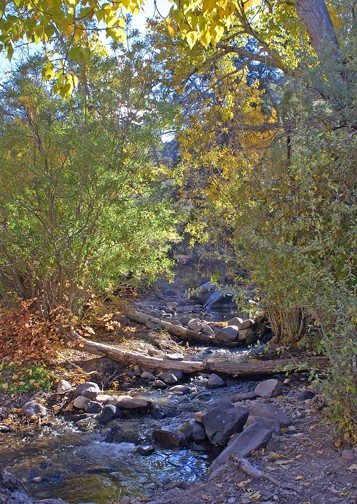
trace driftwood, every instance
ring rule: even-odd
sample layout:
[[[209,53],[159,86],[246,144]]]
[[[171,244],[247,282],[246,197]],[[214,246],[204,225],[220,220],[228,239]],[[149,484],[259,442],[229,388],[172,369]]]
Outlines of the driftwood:
[[[173,360],[167,357],[153,357],[135,352],[131,352],[108,345],[88,340],[80,336],[76,331],[72,330],[71,335],[72,345],[83,351],[103,356],[126,365],[138,365],[144,368],[162,370],[179,370],[188,374],[202,372],[216,372],[239,377],[258,376],[271,375],[283,371],[287,366],[291,371],[296,370],[300,371],[309,370],[313,367],[325,367],[328,363],[327,357],[308,357],[299,361],[293,358],[289,359],[268,360],[248,359],[244,360],[236,354],[234,358],[218,359],[206,359],[202,361],[178,360]]]
[[[149,321],[164,329],[171,334],[180,338],[185,341],[190,341],[211,346],[230,347],[230,348],[235,347],[242,346],[242,342],[230,342],[220,341],[209,335],[188,329],[182,326],[171,323],[138,311],[131,310],[123,313],[129,320],[146,325]]]

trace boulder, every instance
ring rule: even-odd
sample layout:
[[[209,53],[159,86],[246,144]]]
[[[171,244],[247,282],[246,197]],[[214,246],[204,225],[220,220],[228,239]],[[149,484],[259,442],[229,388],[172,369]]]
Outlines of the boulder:
[[[249,408],[249,415],[252,416],[264,418],[273,420],[273,421],[277,422],[280,427],[288,427],[292,423],[289,417],[284,413],[280,409],[268,404],[257,403]]]
[[[221,403],[210,408],[206,414],[201,418],[205,429],[206,434],[211,444],[225,446],[232,434],[237,432],[241,432],[249,414],[248,409],[228,403]]]
[[[161,429],[157,429],[153,431],[153,439],[161,446],[165,448],[175,448],[186,445],[186,437],[181,432],[177,431],[172,431]]]
[[[248,456],[253,450],[257,450],[266,446],[268,443],[272,435],[272,431],[263,427],[258,424],[252,424],[241,433],[234,436],[228,445],[214,461],[210,467],[210,472],[214,472],[228,461],[229,457],[234,456],[238,458],[243,458]]]
[[[238,335],[238,327],[236,326],[227,326],[220,328],[215,331],[216,338],[221,341],[230,342],[235,341]]]
[[[94,399],[101,392],[99,387],[96,383],[92,382],[86,382],[79,384],[76,388],[76,396],[81,396],[86,397],[90,399]]]
[[[207,387],[211,389],[216,388],[218,388],[226,386],[226,384],[224,380],[221,377],[214,373],[213,373],[208,377]]]
[[[280,395],[282,393],[283,387],[282,383],[279,380],[275,379],[269,379],[261,382],[255,387],[254,392],[255,392],[257,396],[266,398],[273,397]]]
[[[47,415],[47,409],[41,404],[34,400],[33,400],[26,402],[22,407],[22,409],[25,415],[29,417],[35,416],[38,417],[42,417]]]

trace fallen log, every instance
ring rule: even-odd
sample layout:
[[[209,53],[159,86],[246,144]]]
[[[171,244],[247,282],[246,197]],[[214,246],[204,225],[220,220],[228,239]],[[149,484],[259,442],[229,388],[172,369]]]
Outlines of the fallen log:
[[[242,342],[228,342],[220,341],[212,337],[212,336],[188,329],[182,326],[171,323],[141,312],[131,310],[123,312],[123,313],[129,320],[146,325],[149,322],[153,323],[170,333],[186,341],[190,341],[212,346],[228,347],[232,348],[233,347],[242,346]]]
[[[282,372],[287,368],[291,371],[305,371],[315,367],[319,368],[326,367],[329,361],[326,357],[309,357],[299,360],[292,358],[287,359],[267,360],[249,359],[235,356],[230,359],[208,359],[201,361],[179,360],[172,360],[166,357],[154,357],[134,352],[123,350],[113,346],[88,340],[80,336],[76,331],[72,330],[70,339],[73,346],[83,351],[103,356],[126,365],[138,365],[141,367],[156,370],[179,370],[187,374],[207,372],[211,372],[220,373],[237,377],[262,376]]]

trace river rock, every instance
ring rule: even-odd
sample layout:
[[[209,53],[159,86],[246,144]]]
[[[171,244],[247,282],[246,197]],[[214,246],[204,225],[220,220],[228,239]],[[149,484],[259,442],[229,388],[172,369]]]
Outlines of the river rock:
[[[0,424],[0,433],[6,433],[10,432],[10,427],[6,425]]]
[[[168,390],[172,393],[179,395],[185,395],[193,392],[193,388],[192,390],[191,387],[184,385],[177,385],[172,387]]]
[[[152,405],[151,401],[145,399],[125,395],[121,396],[113,396],[111,400],[108,404],[114,404],[117,408],[133,410],[146,410]]]
[[[235,341],[238,335],[238,327],[236,326],[227,326],[220,328],[215,331],[216,338],[221,341],[230,342]]]
[[[151,417],[157,420],[161,420],[166,417],[166,416],[165,412],[159,407],[160,406],[154,405],[150,411]]]
[[[224,380],[221,377],[214,373],[213,373],[208,377],[207,387],[211,389],[218,388],[226,386],[226,384]]]
[[[152,454],[155,450],[155,448],[151,445],[146,445],[144,446],[138,446],[136,451],[139,455],[146,456]]]
[[[296,398],[297,400],[301,402],[304,401],[314,398],[316,394],[312,391],[308,390],[305,390],[298,394],[298,395]]]
[[[25,415],[29,417],[35,416],[38,417],[42,417],[47,415],[47,410],[43,405],[39,403],[34,400],[33,400],[26,402],[22,407],[22,409]]]
[[[233,397],[231,400],[233,403],[241,401],[249,400],[254,399],[257,397],[256,393],[252,391],[253,392],[247,392],[239,394]]]
[[[167,388],[167,384],[161,380],[156,379],[151,385],[154,388],[163,389]]]
[[[190,421],[192,422],[188,422],[181,427],[180,431],[185,437],[188,442],[201,442],[205,440],[206,436],[205,430],[203,426],[195,421]]]
[[[165,448],[175,448],[186,445],[186,438],[181,432],[177,431],[172,431],[161,429],[157,429],[153,431],[153,439],[161,446]]]
[[[200,332],[202,328],[202,324],[200,320],[200,319],[195,318],[197,319],[191,319],[188,323],[187,325],[189,329],[196,332]]]
[[[76,388],[76,396],[81,396],[86,397],[90,399],[94,399],[101,392],[99,387],[96,383],[92,382],[86,382],[79,384]]]
[[[85,412],[91,414],[97,414],[101,412],[103,407],[100,403],[95,401],[89,400],[90,401],[86,403],[84,407]]]
[[[97,420],[102,423],[106,423],[110,420],[116,416],[117,409],[115,405],[111,404],[106,404],[103,408],[99,415],[97,416]]]
[[[231,440],[228,445],[214,461],[210,467],[210,472],[212,473],[218,469],[218,468],[226,463],[231,455],[241,458],[247,457],[253,450],[257,450],[266,446],[268,443],[272,435],[272,431],[263,427],[258,424],[252,424],[241,433],[234,436]]]
[[[254,325],[254,320],[250,319],[245,319],[247,320],[242,321],[239,326],[239,330],[243,330],[245,329],[252,328]]]
[[[105,404],[109,402],[112,398],[112,396],[108,394],[100,394],[95,397],[96,402],[101,402],[99,403]]]
[[[60,379],[57,385],[57,394],[65,394],[72,390],[72,388],[73,388],[69,382],[63,379]]]
[[[81,396],[76,397],[73,403],[73,406],[78,409],[85,409],[86,405],[90,402],[90,399],[80,395]]]
[[[234,317],[228,321],[227,324],[230,326],[237,326],[239,330],[242,323],[243,323],[243,319],[238,317]]]
[[[227,443],[228,440],[234,433],[242,431],[244,425],[248,417],[249,413],[247,409],[240,406],[234,406],[233,404],[226,402],[228,403],[221,403],[210,408],[207,413],[203,416],[202,420],[208,438],[211,444],[223,446]]]
[[[154,374],[150,372],[146,371],[143,371],[145,372],[142,372],[141,377],[143,379],[151,381],[152,380],[153,382],[156,378]]]
[[[292,423],[290,418],[284,413],[280,409],[268,404],[257,403],[249,408],[249,415],[252,416],[264,418],[273,420],[273,421],[277,422],[280,427],[288,427]]]
[[[176,383],[183,378],[183,375],[181,371],[171,370],[160,373],[158,376],[158,378],[168,384],[174,384]]]
[[[283,387],[282,383],[279,380],[275,379],[269,379],[261,382],[255,387],[254,391],[256,394],[258,396],[266,398],[273,397],[280,395],[282,393]]]
[[[210,336],[214,337],[215,335],[215,333],[211,326],[207,324],[204,324],[202,327],[202,333],[207,335]]]

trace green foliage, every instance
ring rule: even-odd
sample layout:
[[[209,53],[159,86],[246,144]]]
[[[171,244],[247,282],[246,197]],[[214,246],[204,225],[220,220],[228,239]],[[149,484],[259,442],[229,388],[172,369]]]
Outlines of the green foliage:
[[[44,367],[33,365],[24,366],[17,363],[10,362],[4,363],[0,363],[0,391],[13,394],[28,392],[34,390],[43,390],[47,391],[51,390],[55,379],[54,373]]]
[[[0,199],[1,217],[0,281],[2,293],[10,291],[23,298],[35,298],[44,315],[48,316],[52,308],[61,305],[77,315],[93,291],[115,288],[121,283],[153,280],[159,272],[167,271],[170,265],[167,253],[171,241],[176,240],[173,212],[170,208],[169,195],[163,184],[166,177],[165,168],[160,161],[161,135],[170,119],[163,111],[169,110],[154,81],[155,72],[149,55],[142,43],[125,55],[119,52],[110,58],[96,58],[87,70],[87,85],[76,92],[69,101],[61,101],[52,95],[41,79],[37,59],[20,67],[1,93],[2,118],[0,123],[1,151]]]

